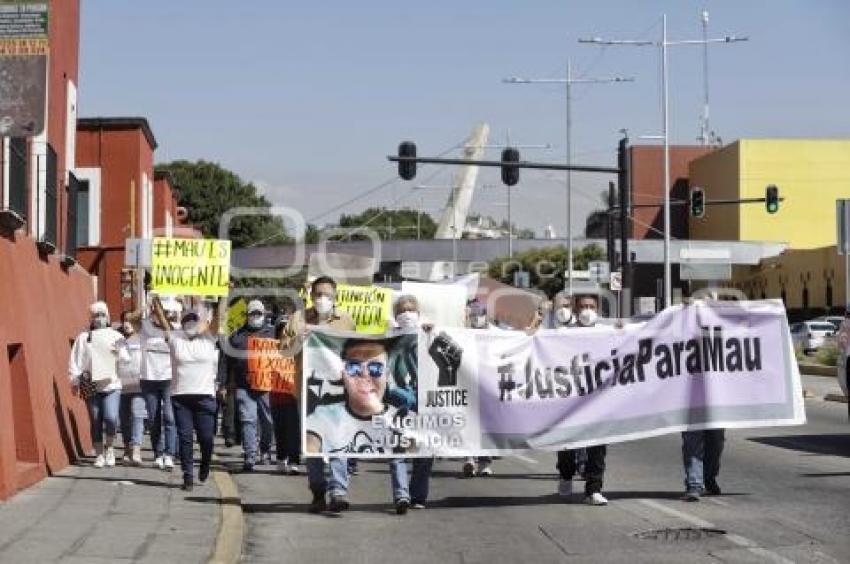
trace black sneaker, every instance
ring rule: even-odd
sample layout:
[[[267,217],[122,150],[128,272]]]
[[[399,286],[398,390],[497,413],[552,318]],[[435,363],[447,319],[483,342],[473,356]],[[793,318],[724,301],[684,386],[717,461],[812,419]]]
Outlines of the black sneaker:
[[[181,490],[188,492],[191,492],[193,489],[193,482],[191,478],[184,478],[183,483],[181,486]]]
[[[688,490],[682,498],[684,501],[691,502],[698,502],[700,499],[700,490]]]
[[[334,513],[340,513],[348,510],[350,506],[349,502],[346,497],[337,495],[332,495],[328,507],[329,510]]]
[[[404,515],[407,513],[410,506],[411,505],[409,500],[404,498],[396,501],[395,506],[396,513],[399,515]]]
[[[253,463],[245,462],[242,467],[242,472],[245,473],[249,473],[253,472],[254,468],[254,464]]]
[[[325,496],[324,492],[313,492],[313,498],[309,506],[309,512],[314,514],[321,513],[327,510],[327,505]]]
[[[235,444],[235,442],[230,438],[226,438],[224,442],[226,448],[232,448]]]
[[[200,483],[203,484],[209,479],[210,469],[209,465],[204,465],[202,464],[199,470],[198,478]]]
[[[722,492],[721,493],[721,489],[715,480],[707,480],[705,483],[705,495],[714,496],[720,496]]]

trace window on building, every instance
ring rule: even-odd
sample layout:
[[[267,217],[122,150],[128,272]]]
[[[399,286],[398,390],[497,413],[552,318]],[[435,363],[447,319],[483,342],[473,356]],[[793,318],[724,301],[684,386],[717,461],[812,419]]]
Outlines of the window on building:
[[[27,166],[28,162],[27,153],[27,142],[26,138],[11,138],[9,142],[9,207],[25,219],[27,215],[28,188],[27,177]]]
[[[45,193],[45,226],[43,240],[51,243],[57,246],[57,206],[58,202],[57,185],[57,155],[52,146],[47,144],[47,159]]]
[[[68,237],[66,253],[71,256],[75,255],[77,248],[89,245],[89,180],[80,180],[74,173],[69,173],[68,194]]]

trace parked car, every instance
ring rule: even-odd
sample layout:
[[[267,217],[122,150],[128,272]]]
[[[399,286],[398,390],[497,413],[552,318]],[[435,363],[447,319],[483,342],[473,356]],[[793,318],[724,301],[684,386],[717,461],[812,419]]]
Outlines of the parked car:
[[[841,328],[842,322],[843,324],[845,318],[842,316],[836,316],[830,315],[828,316],[821,316],[814,319],[812,321],[822,322],[826,322],[830,323],[834,325],[837,332]]]
[[[833,324],[825,321],[806,321],[792,324],[790,329],[794,346],[799,349],[805,354],[815,351],[824,345],[826,338],[834,335],[837,331]]]
[[[850,340],[850,318],[845,318],[841,325],[837,338],[837,342],[839,353],[837,360],[837,375],[840,387],[846,398],[848,395],[848,370],[850,370]],[[848,403],[848,415],[850,418],[850,403]]]

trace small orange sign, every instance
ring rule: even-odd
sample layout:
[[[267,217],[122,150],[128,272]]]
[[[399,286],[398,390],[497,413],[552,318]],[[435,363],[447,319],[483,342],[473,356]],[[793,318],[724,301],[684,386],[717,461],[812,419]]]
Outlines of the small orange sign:
[[[284,357],[280,351],[280,343],[279,339],[249,337],[247,341],[247,378],[249,386],[254,390],[293,394],[295,393],[295,374],[296,366],[294,357]]]

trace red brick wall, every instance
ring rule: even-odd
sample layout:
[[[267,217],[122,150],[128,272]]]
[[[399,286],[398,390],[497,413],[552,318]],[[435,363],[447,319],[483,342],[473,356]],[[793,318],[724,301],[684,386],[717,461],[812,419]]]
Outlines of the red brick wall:
[[[14,237],[0,237],[0,272],[14,274],[0,276],[0,309],[3,313],[0,325],[0,500],[60,469],[91,448],[88,418],[83,402],[71,395],[67,374],[67,364],[71,341],[87,324],[89,304],[93,301],[91,278],[79,266],[66,271],[59,264],[57,256],[40,258],[34,242],[19,230]]]
[[[643,146],[630,146],[632,200],[632,204],[663,204],[664,182],[663,146]],[[711,148],[699,146],[670,146],[670,172],[671,200],[686,200],[688,196],[688,166],[691,161],[711,151]],[[662,238],[663,224],[662,206],[657,207],[639,208],[633,209],[632,237],[636,239],[645,239]],[[678,238],[686,238],[688,233],[688,210],[686,206],[671,206],[671,236]],[[650,226],[658,230],[653,232]]]

